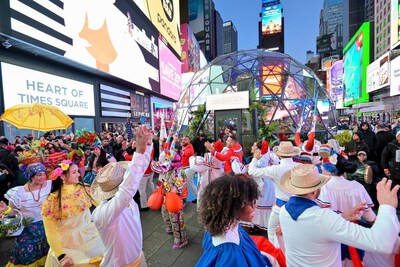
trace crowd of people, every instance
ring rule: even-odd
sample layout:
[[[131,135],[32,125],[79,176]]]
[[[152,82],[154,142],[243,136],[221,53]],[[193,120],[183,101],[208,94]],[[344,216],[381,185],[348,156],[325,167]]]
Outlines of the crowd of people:
[[[180,249],[191,244],[186,228],[184,211],[189,192],[194,196],[192,202],[196,204],[199,221],[206,231],[203,240],[203,254],[195,266],[395,266],[400,246],[400,226],[396,212],[400,179],[400,131],[393,134],[386,124],[378,124],[376,134],[368,123],[362,123],[352,136],[352,140],[342,149],[334,138],[322,144],[315,139],[315,134],[312,130],[305,140],[300,140],[300,130],[296,134],[295,142],[282,141],[272,148],[266,139],[255,142],[251,148],[251,160],[246,164],[244,150],[233,127],[226,127],[216,140],[208,140],[203,133],[194,140],[171,132],[167,138],[160,139],[158,134],[142,126],[137,127],[133,138],[109,132],[74,135],[68,134],[57,136],[50,132],[35,141],[33,136],[19,137],[11,145],[6,137],[0,137],[0,170],[3,177],[0,181],[0,215],[11,217],[20,212],[24,218],[33,218],[16,238],[8,266],[72,266],[78,264],[98,266],[147,266],[143,249],[143,239],[140,213],[150,209],[160,209],[167,233],[173,236],[172,249]],[[158,195],[159,205],[153,203]],[[31,156],[34,147],[36,157]]]

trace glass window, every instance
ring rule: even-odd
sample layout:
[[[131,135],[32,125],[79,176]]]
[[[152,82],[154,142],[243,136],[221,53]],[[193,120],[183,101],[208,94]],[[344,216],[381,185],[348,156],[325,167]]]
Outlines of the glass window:
[[[85,129],[89,131],[94,131],[94,119],[92,118],[74,118],[74,129],[77,130]]]

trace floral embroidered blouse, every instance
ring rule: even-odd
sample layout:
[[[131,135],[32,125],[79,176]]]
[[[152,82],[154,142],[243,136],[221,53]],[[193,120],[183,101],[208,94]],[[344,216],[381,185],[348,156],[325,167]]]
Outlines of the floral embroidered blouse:
[[[61,191],[61,211],[59,205],[58,192],[51,193],[43,203],[41,212],[49,245],[56,254],[56,255],[60,255],[63,253],[63,249],[58,234],[57,234],[59,226],[63,224],[66,220],[73,219],[90,208],[92,205],[91,199],[83,186],[76,184],[72,184],[68,185],[63,185]]]
[[[82,186],[77,184],[71,185],[63,185],[61,193],[61,211],[59,208],[59,204],[58,193],[51,193],[44,202],[42,208],[42,215],[48,219],[55,220],[63,220],[71,218],[84,211],[92,206],[91,200],[85,190]]]

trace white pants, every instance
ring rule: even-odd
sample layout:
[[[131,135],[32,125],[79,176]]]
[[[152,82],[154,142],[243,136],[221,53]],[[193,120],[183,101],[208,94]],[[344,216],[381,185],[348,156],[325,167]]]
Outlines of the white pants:
[[[279,213],[281,208],[276,205],[275,204],[272,208],[272,212],[271,212],[268,224],[268,238],[271,243],[274,244],[274,240],[276,235],[275,232],[276,228],[279,224]]]
[[[187,185],[192,193],[193,193],[196,199],[197,199],[198,192],[197,187],[194,183],[194,176],[196,172],[192,169],[189,167],[188,167],[184,168],[184,169],[187,179]]]
[[[145,208],[147,207],[147,203],[148,197],[154,190],[155,189],[153,181],[154,172],[150,173],[152,174],[144,174],[141,180],[140,181],[138,189],[140,196],[140,200],[141,208]]]

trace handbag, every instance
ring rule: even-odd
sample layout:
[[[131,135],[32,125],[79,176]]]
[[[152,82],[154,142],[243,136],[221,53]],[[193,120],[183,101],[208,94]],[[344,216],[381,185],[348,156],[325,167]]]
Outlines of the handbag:
[[[162,205],[164,201],[164,195],[162,187],[158,187],[158,188],[154,190],[151,194],[148,199],[147,204],[148,207],[153,210],[157,210],[161,209]]]

